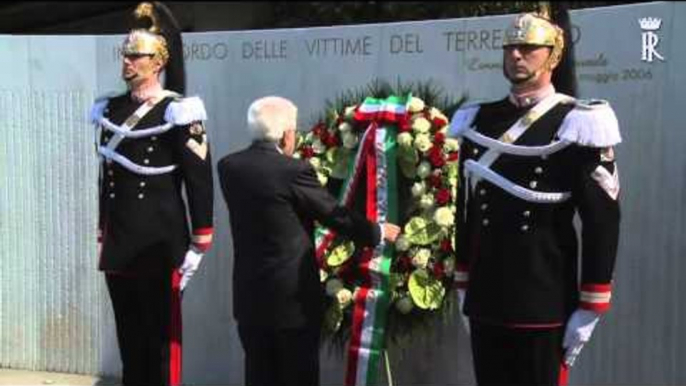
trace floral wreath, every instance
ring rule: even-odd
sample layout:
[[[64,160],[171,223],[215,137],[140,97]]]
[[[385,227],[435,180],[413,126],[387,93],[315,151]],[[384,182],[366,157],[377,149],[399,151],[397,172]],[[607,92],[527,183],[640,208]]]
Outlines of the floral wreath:
[[[386,99],[351,97],[328,106],[325,116],[316,123],[309,132],[300,134],[295,156],[308,161],[314,168],[321,183],[334,193],[340,193],[342,180],[351,173],[351,165],[360,149],[365,130],[370,124],[394,125],[397,134],[395,156],[397,161],[398,189],[403,213],[399,218],[402,232],[395,244],[395,257],[391,260],[389,279],[390,300],[386,318],[386,338],[398,341],[412,334],[416,327],[428,324],[434,316],[452,308],[448,306],[452,297],[445,295],[454,289],[455,261],[453,238],[455,231],[455,202],[457,187],[457,165],[459,146],[456,140],[447,137],[449,119],[439,108],[426,104],[425,100],[438,100],[436,93],[429,87],[419,87],[418,95],[425,94],[423,98],[413,96],[412,92],[372,91],[372,95],[387,95]],[[351,305],[359,288],[359,273],[354,256],[359,253],[351,241],[341,238],[324,246],[320,245],[325,232],[321,226],[316,231],[317,253],[321,279],[328,296],[323,335],[341,343],[350,338],[351,316]],[[387,103],[393,99],[400,108],[400,112],[378,110],[374,113],[369,113],[369,105]],[[455,109],[460,103],[451,103],[445,99],[446,109]]]

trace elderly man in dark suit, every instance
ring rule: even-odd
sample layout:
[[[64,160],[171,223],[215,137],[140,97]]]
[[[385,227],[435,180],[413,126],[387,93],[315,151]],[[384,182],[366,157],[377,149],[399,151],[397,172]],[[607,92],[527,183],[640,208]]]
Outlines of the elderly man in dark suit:
[[[297,107],[287,99],[272,96],[259,99],[253,102],[248,111],[248,125],[255,139],[248,148],[225,157],[218,162],[218,170],[222,191],[229,210],[234,246],[233,296],[234,300],[234,315],[238,323],[238,331],[245,353],[245,385],[319,385],[319,336],[323,313],[324,296],[320,283],[313,238],[314,220],[318,221],[349,237],[358,244],[372,246],[380,243],[382,239],[393,242],[401,229],[388,223],[378,225],[339,205],[336,200],[320,183],[312,166],[307,162],[290,157],[295,150]]]

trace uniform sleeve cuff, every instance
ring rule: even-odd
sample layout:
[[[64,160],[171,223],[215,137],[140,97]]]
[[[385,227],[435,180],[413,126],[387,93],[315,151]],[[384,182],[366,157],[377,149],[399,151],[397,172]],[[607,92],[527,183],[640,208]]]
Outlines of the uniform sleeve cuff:
[[[580,308],[601,313],[608,311],[610,307],[611,291],[611,284],[582,284],[580,294]]]
[[[457,264],[455,274],[454,280],[455,284],[458,289],[465,289],[468,287],[469,279],[469,273],[468,268],[466,264]]]
[[[213,234],[213,228],[210,227],[206,228],[200,228],[193,230],[192,241],[193,246],[203,253],[207,251],[210,247],[212,242]]]

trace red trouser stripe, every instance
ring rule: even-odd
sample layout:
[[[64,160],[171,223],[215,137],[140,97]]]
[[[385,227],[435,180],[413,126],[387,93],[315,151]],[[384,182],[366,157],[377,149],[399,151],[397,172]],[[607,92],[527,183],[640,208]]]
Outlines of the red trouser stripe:
[[[169,386],[177,386],[181,384],[182,354],[182,328],[181,309],[180,282],[181,276],[175,268],[172,272],[171,310],[171,315],[169,349],[170,354],[169,373]]]
[[[569,369],[564,363],[560,365],[560,368],[558,384],[560,386],[567,386],[568,384],[568,371]]]

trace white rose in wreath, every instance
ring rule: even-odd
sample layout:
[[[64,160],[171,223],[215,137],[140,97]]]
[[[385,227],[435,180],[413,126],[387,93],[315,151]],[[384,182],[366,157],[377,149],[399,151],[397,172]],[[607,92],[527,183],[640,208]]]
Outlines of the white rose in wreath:
[[[413,138],[411,134],[407,132],[403,132],[397,136],[397,141],[399,145],[400,146],[404,148],[408,148],[412,147],[413,143]]]
[[[434,214],[434,220],[439,226],[444,227],[448,227],[454,225],[454,215],[449,207],[441,207],[436,210]]]
[[[319,139],[315,139],[312,144],[312,148],[315,154],[321,154],[325,152],[326,151],[326,147]]]
[[[415,143],[414,141],[415,146],[419,151],[424,152],[428,151],[433,145],[433,144],[428,134],[420,134],[415,137]]]
[[[424,182],[415,182],[412,187],[411,190],[413,197],[419,197],[423,195],[425,193],[426,189]]]
[[[358,142],[358,138],[357,135],[350,132],[345,132],[342,134],[343,146],[346,148],[351,149],[355,148]]]
[[[411,97],[411,98],[408,105],[408,109],[410,113],[414,113],[419,112],[424,110],[425,106],[425,105],[424,101],[420,99],[415,97]]]
[[[421,198],[419,204],[419,206],[423,209],[427,209],[431,208],[434,204],[434,196],[431,194],[424,194]]]
[[[347,122],[343,122],[338,126],[338,130],[342,133],[350,132],[352,128],[352,126]]]
[[[343,288],[338,291],[335,296],[341,307],[346,307],[352,300],[352,293],[350,290]]]
[[[459,144],[457,140],[453,138],[447,138],[444,143],[444,149],[448,152],[453,152],[458,150],[459,148]]]
[[[422,117],[419,117],[414,119],[412,125],[412,129],[416,132],[422,134],[428,133],[429,132],[431,128],[431,124],[426,118]]]
[[[427,266],[429,259],[431,255],[431,251],[428,249],[424,248],[420,248],[413,257],[412,259],[412,263],[416,268],[423,269]]]
[[[417,176],[422,179],[424,179],[430,174],[432,169],[430,164],[426,161],[422,161],[417,168]]]

